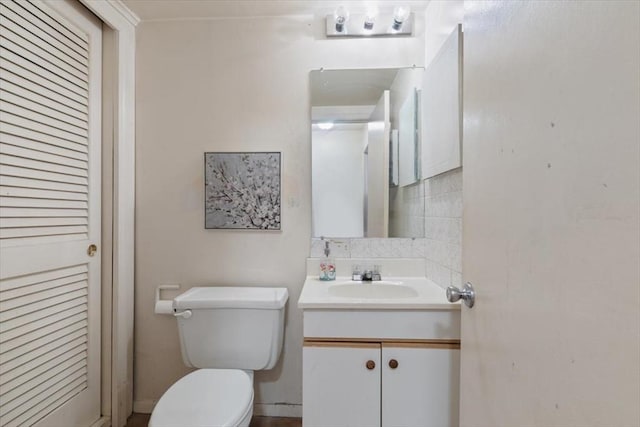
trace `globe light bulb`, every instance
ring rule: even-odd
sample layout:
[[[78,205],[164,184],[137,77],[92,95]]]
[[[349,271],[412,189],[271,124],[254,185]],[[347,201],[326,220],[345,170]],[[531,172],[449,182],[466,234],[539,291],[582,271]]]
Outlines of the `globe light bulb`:
[[[335,24],[335,28],[337,32],[344,32],[344,27],[346,23],[349,19],[349,11],[343,6],[339,6],[334,13]]]
[[[396,31],[400,29],[405,21],[409,18],[410,14],[410,6],[398,6],[394,9],[393,18],[393,23],[392,28]]]
[[[372,30],[374,26],[376,19],[378,15],[378,8],[374,6],[370,7],[369,7],[365,15],[364,24],[364,29],[367,30]]]

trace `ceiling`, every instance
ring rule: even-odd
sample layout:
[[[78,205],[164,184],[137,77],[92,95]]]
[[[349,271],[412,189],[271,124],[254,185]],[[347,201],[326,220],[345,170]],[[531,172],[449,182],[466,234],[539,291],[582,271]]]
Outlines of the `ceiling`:
[[[414,12],[420,12],[425,10],[428,0],[383,0],[379,1],[357,0],[338,1],[330,0],[123,0],[123,3],[143,21],[156,20],[236,18],[251,17],[298,15],[323,15],[331,13],[340,5],[347,7],[351,13],[364,13],[370,5],[376,5],[381,12],[391,12],[396,5],[409,5]]]

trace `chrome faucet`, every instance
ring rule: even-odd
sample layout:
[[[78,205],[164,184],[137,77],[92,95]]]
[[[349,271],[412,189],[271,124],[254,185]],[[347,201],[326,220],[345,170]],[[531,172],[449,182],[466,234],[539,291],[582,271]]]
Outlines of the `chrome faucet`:
[[[353,267],[352,278],[353,281],[361,281],[365,282],[376,281],[380,281],[381,279],[380,269],[377,265],[372,268],[374,269],[366,268],[362,271],[360,271],[360,267],[356,265]]]

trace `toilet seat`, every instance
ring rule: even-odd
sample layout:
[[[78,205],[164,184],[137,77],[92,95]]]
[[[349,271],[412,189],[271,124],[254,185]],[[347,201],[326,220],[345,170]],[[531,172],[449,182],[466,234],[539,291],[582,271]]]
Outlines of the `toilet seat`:
[[[230,369],[199,369],[187,375],[176,382],[166,391],[158,402],[154,409],[148,427],[226,427],[248,425],[251,418],[253,406],[253,383],[251,374],[242,370]]]

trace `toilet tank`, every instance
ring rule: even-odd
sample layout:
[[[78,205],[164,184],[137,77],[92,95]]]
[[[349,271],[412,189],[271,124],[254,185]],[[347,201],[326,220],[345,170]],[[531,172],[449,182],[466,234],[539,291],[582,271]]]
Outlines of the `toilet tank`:
[[[201,368],[220,368],[254,370],[270,369],[276,364],[282,348],[284,327],[284,309],[288,296],[287,288],[249,287],[194,287],[174,299],[173,307],[177,315],[182,355],[185,364],[190,367]]]

